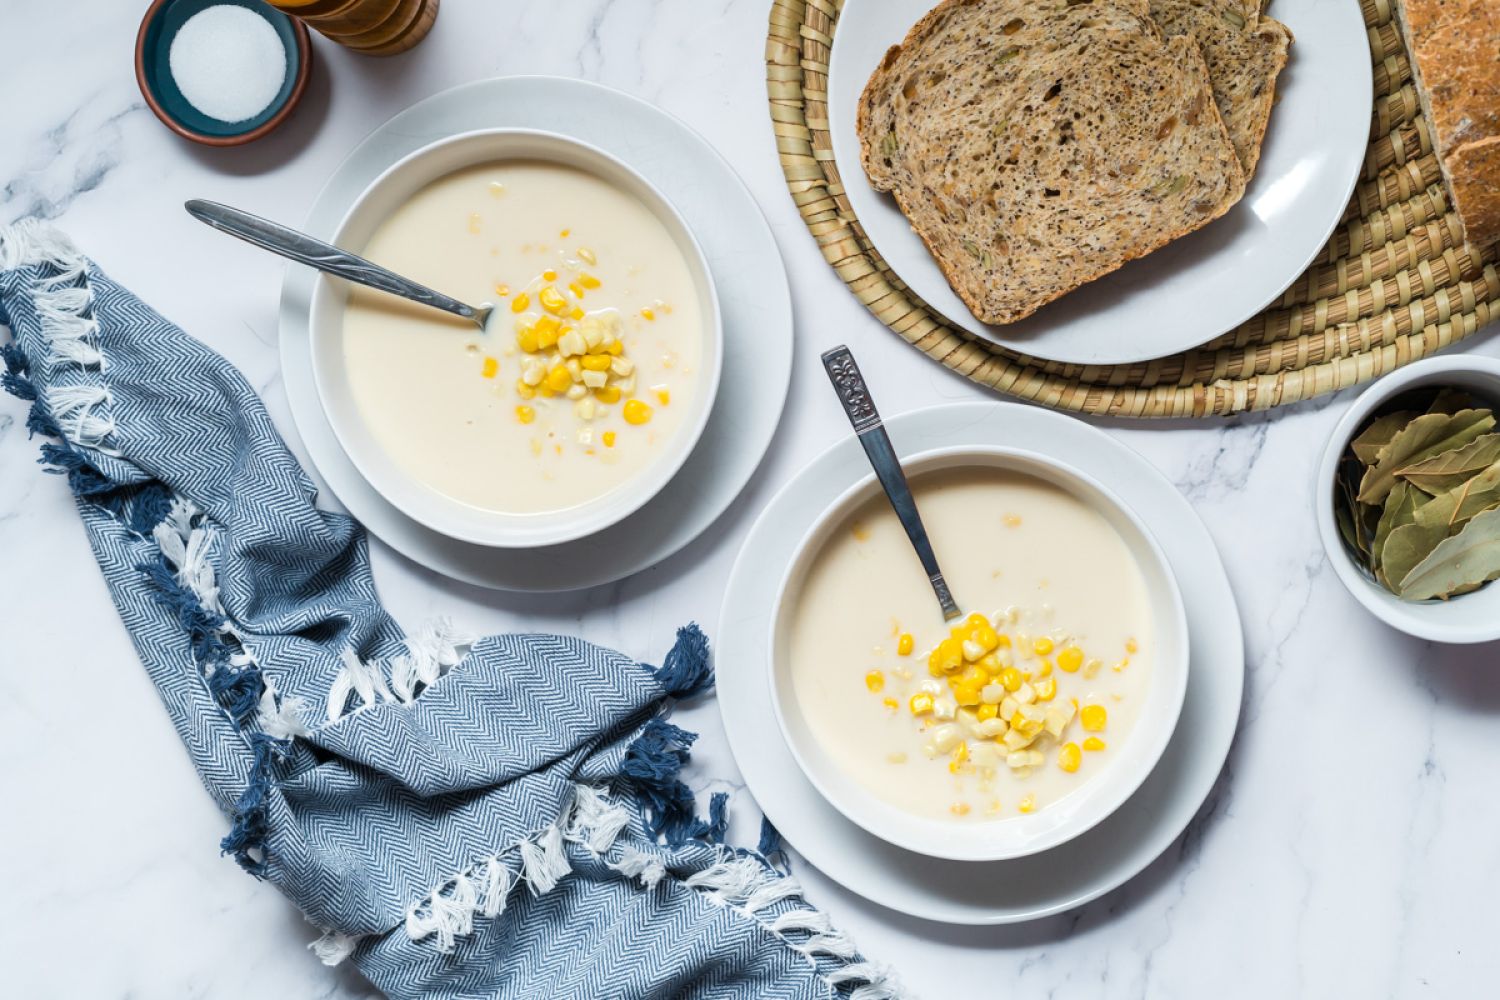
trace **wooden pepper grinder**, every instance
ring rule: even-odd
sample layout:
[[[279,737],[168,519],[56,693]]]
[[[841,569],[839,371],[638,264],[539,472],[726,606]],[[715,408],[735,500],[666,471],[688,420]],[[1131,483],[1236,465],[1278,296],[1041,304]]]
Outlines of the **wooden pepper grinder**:
[[[273,6],[305,23],[333,41],[364,54],[381,56],[397,54],[413,47],[426,36],[436,19],[440,0],[268,0]]]

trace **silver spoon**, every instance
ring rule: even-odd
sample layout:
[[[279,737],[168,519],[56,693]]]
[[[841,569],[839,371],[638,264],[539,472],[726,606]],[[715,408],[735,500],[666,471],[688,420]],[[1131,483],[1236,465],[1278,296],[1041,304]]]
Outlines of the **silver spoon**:
[[[484,330],[494,307],[488,303],[475,307],[433,290],[351,253],[271,221],[219,203],[202,200],[189,200],[184,205],[189,214],[212,227],[287,258],[339,277],[468,319]]]
[[[834,388],[885,493],[916,551],[942,609],[945,622],[963,617],[940,569],[900,463],[854,358],[847,347],[842,345],[821,354],[822,361]]]

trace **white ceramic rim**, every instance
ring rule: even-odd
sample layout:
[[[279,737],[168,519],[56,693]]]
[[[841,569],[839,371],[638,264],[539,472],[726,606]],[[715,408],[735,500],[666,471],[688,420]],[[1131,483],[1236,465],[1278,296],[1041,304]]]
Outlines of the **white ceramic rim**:
[[[1087,365],[1136,363],[1189,350],[1229,331],[1274,303],[1318,256],[1337,226],[1364,168],[1374,85],[1367,29],[1356,0],[1317,3],[1283,0],[1267,12],[1284,20],[1298,37],[1277,88],[1282,95],[1264,138],[1260,163],[1241,202],[1215,222],[1072,292],[1016,324],[993,326],[980,322],[964,304],[888,197],[872,190],[862,169],[853,111],[868,76],[888,46],[900,42],[907,29],[932,6],[932,0],[845,0],[831,50],[827,90],[830,139],[846,194],[869,239],[911,292],[950,322],[983,340],[1035,358]],[[859,44],[860,67],[852,67],[853,35],[848,23],[876,9],[876,16],[895,17],[897,5],[906,12],[885,36]],[[1240,236],[1267,227],[1261,215],[1275,213],[1281,230],[1252,242]],[[1310,191],[1308,177],[1326,170],[1328,182]],[[1190,271],[1193,283],[1173,288],[1174,280]],[[1287,121],[1288,109],[1298,114],[1294,124]]]
[[[1155,767],[1175,731],[1187,689],[1190,665],[1186,615],[1182,595],[1165,554],[1144,521],[1116,494],[1084,471],[1035,451],[1013,447],[959,445],[926,450],[901,459],[908,476],[970,466],[1001,468],[1036,478],[1065,491],[1105,517],[1124,540],[1153,599],[1155,647],[1161,652],[1153,661],[1146,705],[1130,734],[1104,770],[1055,803],[1035,813],[970,824],[914,816],[879,800],[850,779],[836,780],[822,771],[837,772],[837,765],[816,763],[821,751],[787,718],[796,702],[795,691],[783,689],[781,660],[787,607],[814,556],[826,544],[829,534],[859,505],[879,493],[874,473],[859,479],[818,515],[799,541],[777,587],[777,597],[769,622],[767,671],[772,703],[782,738],[808,781],[843,815],[872,834],[905,849],[933,857],[967,861],[1000,861],[1036,854],[1078,837],[1108,817],[1136,791]]]
[[[727,160],[695,130],[662,109],[621,91],[581,80],[551,76],[512,76],[477,80],[445,90],[408,107],[371,130],[329,174],[305,218],[303,230],[326,239],[358,193],[391,162],[429,142],[476,128],[549,126],[565,119],[573,133],[632,161],[643,173],[680,195],[679,205],[689,219],[718,220],[727,232],[698,226],[725,305],[725,358],[738,377],[723,382],[707,429],[682,472],[656,500],[616,527],[609,546],[587,539],[545,549],[495,550],[450,539],[407,518],[366,484],[334,438],[312,384],[307,322],[315,275],[306,268],[286,267],[279,306],[279,353],[286,399],[296,431],[287,440],[302,455],[326,503],[336,499],[377,538],[406,559],[446,577],[476,587],[515,592],[575,591],[612,582],[663,562],[711,527],[736,499],[761,463],[778,425],[789,387],[794,342],[791,294],[781,254],[762,209]]]
[[[1135,451],[1088,423],[1037,407],[998,402],[970,402],[905,413],[885,420],[898,456],[954,444],[988,444],[1001,440],[1089,468],[1152,524],[1180,583],[1188,616],[1192,666],[1181,718],[1167,750],[1150,777],[1116,813],[1087,834],[1041,855],[1009,861],[966,863],[931,858],[890,845],[843,818],[805,778],[778,735],[769,685],[765,683],[766,625],[782,572],[807,520],[868,471],[867,459],[852,437],[837,442],[790,480],[751,527],[727,579],[716,644],[717,701],[730,748],[748,791],[798,855],[831,881],[883,907],[926,920],[965,926],[1013,924],[1071,910],[1116,889],[1164,854],[1196,818],[1203,822],[1238,725],[1244,694],[1245,646],[1236,600],[1212,535],[1173,483]],[[1178,850],[1184,858],[1193,852],[1190,841]]]
[[[1500,360],[1461,353],[1429,358],[1401,368],[1378,381],[1357,398],[1337,424],[1317,469],[1315,492],[1319,533],[1328,560],[1345,589],[1371,614],[1401,632],[1430,641],[1452,644],[1476,644],[1500,639],[1500,582],[1449,601],[1408,602],[1395,596],[1366,574],[1345,549],[1334,512],[1337,467],[1350,441],[1372,412],[1400,393],[1429,386],[1449,386],[1476,389],[1480,394],[1500,405]]]
[[[531,549],[570,542],[598,533],[622,521],[653,499],[678,473],[701,438],[717,397],[724,352],[722,315],[714,278],[700,243],[675,205],[649,180],[619,158],[590,143],[549,130],[503,127],[471,130],[439,139],[401,157],[365,187],[341,218],[332,241],[339,246],[375,197],[414,165],[466,144],[513,140],[533,143],[530,153],[474,159],[469,164],[540,159],[580,169],[618,188],[621,177],[637,189],[624,192],[640,201],[668,228],[693,273],[705,322],[705,376],[695,397],[693,419],[680,427],[664,453],[631,478],[593,500],[568,509],[534,514],[506,514],[481,510],[444,495],[403,473],[370,436],[351,398],[340,401],[342,378],[342,324],[324,326],[319,316],[326,311],[341,318],[346,289],[322,275],[315,282],[309,313],[308,332],[314,383],[325,416],[341,448],[368,485],[409,518],[440,534],[471,544],[504,549]],[[327,338],[340,361],[337,371],[330,369],[319,344]],[[408,195],[462,167],[452,166],[418,181]],[[617,177],[607,176],[599,167],[616,172]],[[370,221],[371,231],[384,219]]]

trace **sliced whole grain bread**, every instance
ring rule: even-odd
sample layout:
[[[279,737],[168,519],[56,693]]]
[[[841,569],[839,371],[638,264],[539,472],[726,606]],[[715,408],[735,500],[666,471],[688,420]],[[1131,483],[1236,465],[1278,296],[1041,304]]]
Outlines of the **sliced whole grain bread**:
[[[1147,14],[1146,0],[944,0],[886,55],[861,97],[857,122],[866,170],[874,187],[891,192],[963,301],[984,323],[1013,323],[1043,305],[1218,218],[1243,195],[1246,176],[1212,97],[1206,65],[1196,43],[1185,37],[1165,38]]]
[[[1150,14],[1167,36],[1183,35],[1193,38],[1201,48],[1208,70],[1215,100],[1248,180],[1254,173],[1274,101],[1276,80],[1286,63],[1292,38],[1289,28],[1272,18],[1244,14],[1241,0],[1150,0]]]

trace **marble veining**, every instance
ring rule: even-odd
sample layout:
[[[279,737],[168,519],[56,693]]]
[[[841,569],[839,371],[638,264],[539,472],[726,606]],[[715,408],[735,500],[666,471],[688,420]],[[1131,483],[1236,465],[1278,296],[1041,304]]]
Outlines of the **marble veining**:
[[[948,928],[897,916],[835,885],[790,853],[810,896],[928,1000],[1004,995],[1013,998],[1449,997],[1492,992],[1500,967],[1491,932],[1500,859],[1500,806],[1493,775],[1500,696],[1500,644],[1467,649],[1435,647],[1394,633],[1366,616],[1325,568],[1312,515],[1312,465],[1350,393],[1277,412],[1220,422],[1097,423],[1150,459],[1193,503],[1223,551],[1241,607],[1249,667],[1240,731],[1220,781],[1184,835],[1131,883],[1073,912],[1011,928]],[[208,150],[183,144],[145,111],[129,68],[140,6],[95,0],[7,0],[0,9],[6,44],[4,142],[0,144],[0,221],[36,214],[56,221],[121,282],[241,366],[300,455],[283,396],[274,343],[281,264],[193,223],[179,208],[187,197],[215,198],[296,223],[342,156],[375,125],[417,100],[467,80],[495,74],[548,73],[591,78],[661,104],[705,135],[739,171],[769,217],[790,270],[797,311],[797,364],[786,418],[769,457],[740,501],[695,544],[634,578],[573,595],[496,595],[437,577],[373,542],[377,581],[394,612],[409,625],[443,612],[472,630],[565,630],[658,662],[678,625],[695,618],[714,634],[721,590],[740,542],[761,505],[803,464],[847,430],[816,357],[837,343],[849,343],[886,414],[986,394],[902,345],[841,288],[802,226],[780,177],[763,89],[766,0],[576,0],[563,4],[446,3],[430,40],[403,58],[367,61],[316,38],[314,78],[301,110],[280,132],[245,150]],[[1,995],[26,997],[370,997],[356,972],[323,968],[304,948],[315,933],[283,899],[217,855],[225,820],[201,789],[111,607],[62,481],[40,473],[13,400],[0,401],[0,789]],[[731,837],[754,842],[760,817],[727,751],[716,707],[710,698],[680,707],[678,723],[702,733],[690,776],[698,794],[731,793]],[[1465,349],[1500,357],[1491,338]]]

